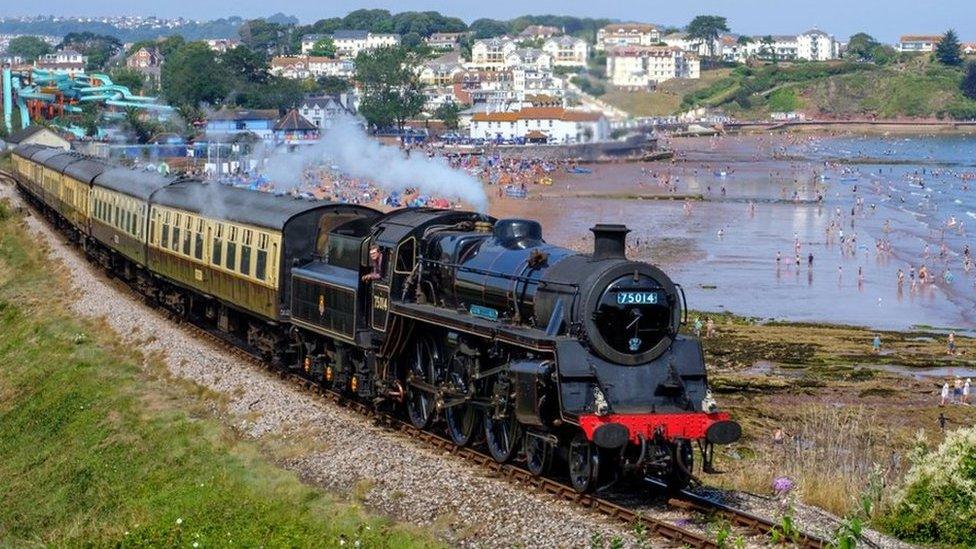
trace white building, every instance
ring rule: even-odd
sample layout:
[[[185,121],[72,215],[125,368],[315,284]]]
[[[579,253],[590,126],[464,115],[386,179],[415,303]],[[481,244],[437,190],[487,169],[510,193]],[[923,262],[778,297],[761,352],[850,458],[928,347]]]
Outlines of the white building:
[[[551,57],[553,65],[559,67],[586,67],[587,61],[589,54],[589,45],[585,40],[567,35],[548,39],[543,43],[542,50]]]
[[[661,34],[659,29],[653,25],[636,23],[619,23],[606,26],[597,31],[596,51],[602,51],[621,46],[649,46],[657,44],[661,41]]]
[[[901,36],[896,49],[900,52],[912,53],[925,52],[934,52],[942,37],[937,35],[907,35]]]
[[[509,38],[505,37],[495,37],[495,38],[476,40],[472,47],[471,54],[472,58],[467,67],[482,70],[502,70],[506,68],[506,58],[515,52],[518,48],[515,42]]]
[[[40,69],[66,71],[72,74],[83,72],[88,58],[77,51],[68,49],[59,51],[41,56],[35,62],[35,66]]]
[[[561,107],[529,107],[513,112],[487,112],[477,113],[472,116],[469,128],[469,137],[484,139],[511,139],[520,138],[543,141],[551,143],[579,143],[609,139],[610,129],[607,118],[600,113],[565,109]]]
[[[338,59],[320,56],[299,55],[301,56],[283,56],[271,58],[269,72],[277,76],[295,79],[318,78],[324,76],[333,76],[347,78],[353,76],[355,69],[354,61],[347,59]]]
[[[721,48],[720,42],[716,41],[712,46],[714,49],[710,51],[708,41],[692,37],[687,33],[680,32],[666,35],[660,39],[662,42],[669,46],[678,48],[687,52],[691,52],[703,57],[710,55],[711,51],[719,52]]]
[[[308,97],[303,101],[298,109],[300,114],[320,129],[326,129],[331,127],[339,116],[357,116],[357,110],[353,94],[344,94],[316,97]]]
[[[838,58],[838,44],[833,36],[817,29],[812,29],[797,36],[797,58],[812,61],[824,61]]]
[[[451,84],[465,71],[460,62],[459,52],[453,51],[427,62],[420,67],[419,79],[421,84],[425,86],[446,86]]]
[[[696,54],[671,46],[628,46],[614,48],[607,53],[607,79],[615,86],[628,89],[646,89],[654,84],[675,78],[696,79],[700,77],[700,60]]]
[[[506,69],[512,70],[520,68],[551,71],[553,64],[551,56],[543,51],[535,48],[518,48],[506,56],[504,61]]]
[[[431,48],[437,50],[450,50],[454,49],[458,46],[461,39],[466,33],[434,33],[424,39],[425,43]]]
[[[331,38],[335,45],[337,57],[355,58],[360,51],[370,51],[374,49],[399,45],[401,37],[397,34],[383,34],[357,30],[337,30],[332,35],[320,34],[303,35],[301,42],[301,54],[308,54],[321,39]]]
[[[223,53],[240,45],[240,41],[233,39],[207,39],[205,41],[212,50],[219,53]]]

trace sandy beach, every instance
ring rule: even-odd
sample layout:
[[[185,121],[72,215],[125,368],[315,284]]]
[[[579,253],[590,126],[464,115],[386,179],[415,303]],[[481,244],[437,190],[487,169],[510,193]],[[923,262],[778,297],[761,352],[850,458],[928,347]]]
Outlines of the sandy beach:
[[[527,199],[500,198],[490,189],[492,215],[528,217],[542,221],[549,241],[583,250],[589,248],[588,228],[597,222],[625,222],[631,229],[631,256],[661,265],[685,288],[692,309],[729,312],[766,319],[850,324],[890,329],[905,329],[922,326],[970,331],[976,323],[975,273],[964,271],[968,228],[976,227],[976,199],[972,192],[976,138],[961,136],[893,136],[784,134],[672,139],[668,144],[676,151],[676,160],[638,164],[595,165],[591,174],[558,173],[551,186],[530,185]],[[925,264],[929,281],[911,290],[910,269],[918,271]]]

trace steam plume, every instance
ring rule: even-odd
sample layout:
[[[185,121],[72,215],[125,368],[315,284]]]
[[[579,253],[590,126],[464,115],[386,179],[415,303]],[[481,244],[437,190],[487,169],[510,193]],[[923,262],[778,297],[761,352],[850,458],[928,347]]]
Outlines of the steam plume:
[[[423,194],[455,200],[461,200],[480,212],[486,211],[488,204],[487,197],[480,181],[467,173],[451,168],[443,159],[426,157],[423,153],[407,157],[397,148],[383,145],[368,136],[352,117],[346,116],[337,119],[333,127],[327,130],[317,143],[308,147],[299,147],[293,152],[276,152],[269,157],[264,171],[278,188],[287,188],[287,181],[297,181],[305,165],[327,162],[335,163],[344,173],[354,177],[368,179],[378,187],[390,192],[416,188]]]

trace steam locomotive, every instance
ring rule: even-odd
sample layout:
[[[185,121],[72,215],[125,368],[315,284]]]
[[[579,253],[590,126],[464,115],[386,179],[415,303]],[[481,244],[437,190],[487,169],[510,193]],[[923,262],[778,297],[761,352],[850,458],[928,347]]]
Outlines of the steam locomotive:
[[[575,489],[585,493],[621,479],[651,476],[678,490],[690,483],[697,444],[704,472],[712,472],[713,445],[735,442],[741,435],[740,426],[717,408],[709,391],[701,346],[696,339],[678,333],[686,310],[683,292],[657,267],[625,258],[626,226],[596,225],[592,253],[583,254],[545,243],[539,223],[524,219],[497,219],[473,212],[417,208],[381,212],[364,206],[277,196],[196,180],[139,172],[75,153],[28,144],[13,151],[14,175],[25,196],[47,215],[96,262],[169,311],[213,326],[278,364],[382,408],[400,410],[417,428],[444,429],[456,445],[484,445],[497,462],[522,460],[533,474],[567,476]]]

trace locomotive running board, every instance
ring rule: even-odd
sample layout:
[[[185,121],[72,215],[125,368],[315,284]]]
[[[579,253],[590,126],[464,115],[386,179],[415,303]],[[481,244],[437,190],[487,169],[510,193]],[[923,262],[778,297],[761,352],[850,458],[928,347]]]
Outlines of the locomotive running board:
[[[501,323],[424,304],[408,303],[396,303],[391,303],[391,312],[397,315],[494,340],[498,340],[528,349],[539,351],[553,352],[559,342],[565,338],[547,336],[540,330],[522,326]]]

